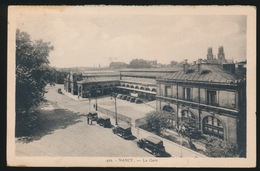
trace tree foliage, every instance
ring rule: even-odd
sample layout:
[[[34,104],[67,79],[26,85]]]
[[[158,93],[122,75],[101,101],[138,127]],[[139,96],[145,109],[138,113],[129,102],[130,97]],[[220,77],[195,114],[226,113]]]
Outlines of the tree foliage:
[[[213,136],[212,135],[209,139],[207,144],[206,145],[206,155],[210,157],[238,157],[239,155],[239,151],[237,146],[231,143],[227,142],[224,141],[224,140],[217,138]]]
[[[109,68],[119,69],[123,68],[127,68],[128,66],[126,63],[122,62],[111,62],[109,66]]]
[[[16,110],[28,111],[31,106],[36,106],[44,99],[45,87],[47,83],[53,79],[53,69],[48,65],[49,63],[48,57],[51,50],[53,50],[53,46],[50,45],[50,42],[44,42],[41,40],[32,41],[29,34],[25,32],[21,32],[18,28],[16,31]]]
[[[176,61],[171,61],[170,64],[171,67],[178,65],[178,62]]]
[[[132,59],[134,60],[130,61],[129,67],[132,68],[151,68],[152,67],[151,64],[149,64],[146,60],[142,59]]]
[[[170,121],[172,118],[171,114],[167,112],[163,111],[153,111],[147,114],[147,120],[146,120],[148,128],[149,128],[153,131],[158,135],[165,129],[168,128],[170,128],[172,125]]]

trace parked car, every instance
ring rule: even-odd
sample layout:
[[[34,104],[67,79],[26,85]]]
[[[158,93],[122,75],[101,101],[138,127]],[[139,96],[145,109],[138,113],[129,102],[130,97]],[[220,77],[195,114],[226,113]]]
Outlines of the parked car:
[[[134,103],[136,98],[137,97],[131,97],[130,100],[131,103]]]
[[[163,144],[163,141],[157,138],[150,136],[147,137],[139,140],[138,139],[137,145],[138,147],[143,149],[151,153],[155,156],[157,157],[165,155],[166,151],[165,152],[165,148]]]
[[[113,133],[118,135],[123,138],[126,139],[130,138],[132,136],[131,127],[128,125],[122,124],[120,124],[118,125],[112,129]]]
[[[130,101],[131,97],[132,96],[128,96],[126,99],[126,101]]]
[[[136,98],[135,101],[135,103],[139,104],[144,102],[139,98]]]
[[[87,116],[90,120],[95,121],[97,121],[98,117],[98,113],[96,111],[92,111],[88,113]]]
[[[118,98],[120,99],[123,95],[122,94],[118,94],[117,97]]]
[[[62,94],[62,92],[61,88],[58,88],[57,92],[60,94]]]
[[[97,119],[97,124],[99,124],[99,125],[107,128],[111,128],[111,122],[109,117],[105,116],[102,116]]]
[[[123,95],[121,99],[123,100],[127,100],[126,99],[128,96],[127,95]]]

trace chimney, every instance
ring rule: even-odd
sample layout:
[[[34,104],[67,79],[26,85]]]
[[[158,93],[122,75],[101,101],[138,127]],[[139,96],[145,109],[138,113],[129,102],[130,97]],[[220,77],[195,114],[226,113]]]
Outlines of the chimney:
[[[231,73],[235,73],[236,69],[235,68],[235,64],[222,64],[223,69]]]
[[[202,73],[201,64],[202,59],[198,59],[197,66],[198,73],[201,74]]]
[[[189,66],[187,62],[189,60],[185,59],[183,65],[183,70],[185,74],[187,74],[189,69]]]

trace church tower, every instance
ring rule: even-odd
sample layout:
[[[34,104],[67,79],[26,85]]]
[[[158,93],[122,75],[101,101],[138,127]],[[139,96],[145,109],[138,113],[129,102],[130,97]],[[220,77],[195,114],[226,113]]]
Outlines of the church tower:
[[[218,50],[218,58],[219,62],[225,62],[226,61],[225,58],[224,50],[223,46],[220,46]]]
[[[207,60],[213,60],[213,51],[211,46],[209,49],[208,47]]]

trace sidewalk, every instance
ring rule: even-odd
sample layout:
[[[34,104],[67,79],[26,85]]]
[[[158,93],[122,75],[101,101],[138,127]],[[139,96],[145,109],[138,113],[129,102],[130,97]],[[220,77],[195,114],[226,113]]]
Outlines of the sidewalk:
[[[76,101],[89,101],[89,99],[87,98],[83,98],[79,97],[76,95],[70,94],[72,93],[67,92],[64,90],[62,90],[62,94],[67,96],[72,99]],[[92,98],[91,100],[93,100]]]
[[[159,139],[163,140],[165,148],[167,153],[171,154],[171,157],[179,157],[192,158],[196,158],[207,157],[203,155],[187,148],[173,142],[163,138],[151,133],[137,127],[137,128],[132,126],[132,134],[138,139],[144,138],[148,136],[151,136],[159,138]],[[109,116],[112,124],[113,126],[115,122],[115,119]],[[105,116],[107,115],[98,111],[98,114],[102,116],[102,115],[106,115]],[[121,120],[119,123],[122,122]]]

